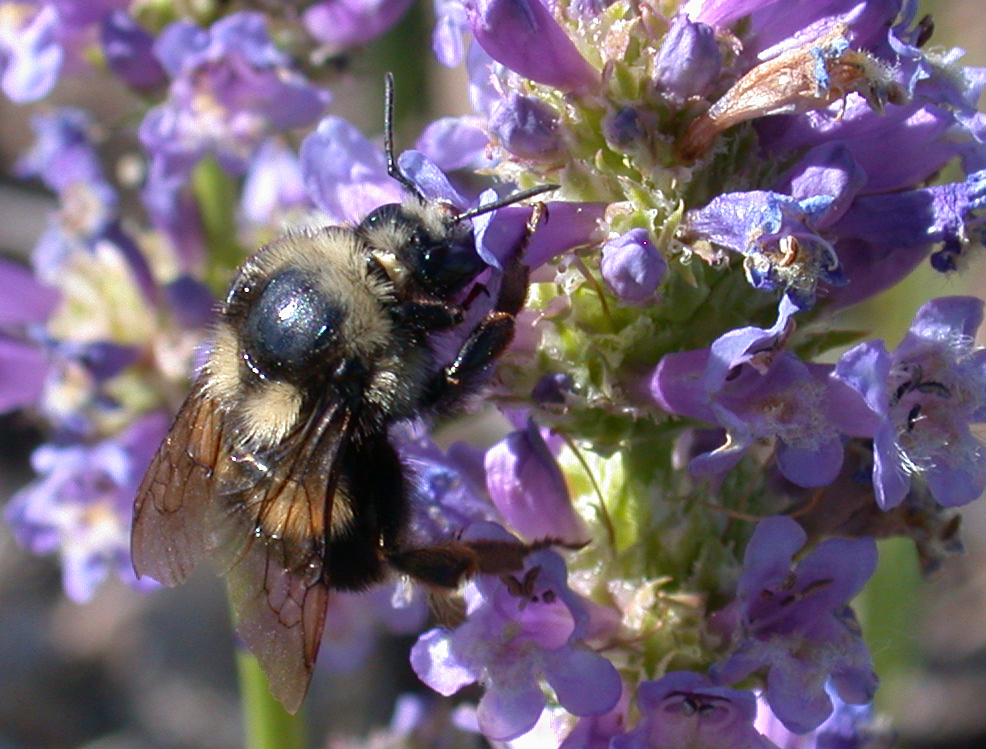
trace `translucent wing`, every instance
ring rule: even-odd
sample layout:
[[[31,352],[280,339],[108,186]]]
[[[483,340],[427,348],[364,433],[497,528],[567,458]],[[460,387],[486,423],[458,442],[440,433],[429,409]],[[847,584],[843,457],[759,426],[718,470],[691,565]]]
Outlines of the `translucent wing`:
[[[247,472],[250,460],[234,453],[229,476],[217,480],[217,507],[221,515],[215,529],[213,555],[225,571],[237,632],[266,672],[272,693],[290,711],[295,713],[305,696],[322,637],[331,581],[325,564],[334,508],[350,506],[339,484],[340,471],[339,456],[350,437],[348,412],[339,406],[318,412],[312,420],[275,451],[263,458],[265,469],[254,483],[244,489],[240,468]]]
[[[330,585],[324,565],[340,473],[338,458],[349,437],[349,412],[341,407],[324,406],[282,443],[259,455],[244,454],[218,403],[199,384],[183,404],[168,435],[156,453],[138,491],[131,543],[135,571],[171,586],[184,582],[202,557],[209,557],[226,577],[238,633],[267,673],[272,693],[292,712],[297,710],[306,692],[321,640]],[[348,509],[348,496],[340,504]]]
[[[213,400],[205,396],[200,384],[189,395],[178,414],[168,435],[156,452],[138,490],[135,506],[131,540],[133,565],[138,576],[149,576],[168,586],[174,586],[185,581],[197,563],[208,552],[215,466],[227,459],[223,438],[222,420]]]

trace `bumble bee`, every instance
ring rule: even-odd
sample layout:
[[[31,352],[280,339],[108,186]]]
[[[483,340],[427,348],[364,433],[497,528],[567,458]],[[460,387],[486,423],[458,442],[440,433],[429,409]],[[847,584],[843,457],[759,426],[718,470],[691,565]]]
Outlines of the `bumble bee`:
[[[492,309],[468,332],[449,362],[438,361],[428,337],[461,326],[470,303],[483,291],[473,283],[487,266],[477,253],[470,219],[554,188],[538,187],[461,213],[445,202],[426,199],[393,159],[393,79],[387,75],[384,143],[389,173],[408,193],[402,203],[380,206],[356,225],[289,232],[261,248],[240,267],[219,310],[211,353],[139,487],[135,505],[131,547],[135,571],[171,587],[183,582],[200,559],[210,557],[226,576],[238,633],[266,671],[272,693],[293,713],[304,698],[319,647],[330,590],[359,591],[382,581],[391,569],[439,588],[454,588],[470,573],[518,566],[517,554],[474,542],[453,541],[437,546],[416,546],[408,536],[411,483],[387,432],[396,422],[449,412],[483,385],[491,365],[508,345],[527,290],[527,271],[518,258],[541,213],[535,205],[525,236],[492,299]]]

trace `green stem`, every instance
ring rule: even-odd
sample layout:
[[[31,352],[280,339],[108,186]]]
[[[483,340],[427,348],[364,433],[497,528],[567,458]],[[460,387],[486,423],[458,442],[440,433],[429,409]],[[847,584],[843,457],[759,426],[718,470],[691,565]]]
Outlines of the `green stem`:
[[[303,709],[296,715],[289,714],[279,702],[271,695],[266,677],[256,658],[241,646],[237,650],[237,667],[240,685],[245,737],[245,749],[306,749],[307,739]]]
[[[226,173],[214,158],[208,156],[196,166],[192,175],[192,188],[196,201],[208,252],[206,282],[221,298],[229,281],[230,276],[243,260],[244,254],[238,243],[234,210],[237,203],[238,189],[234,179]]]

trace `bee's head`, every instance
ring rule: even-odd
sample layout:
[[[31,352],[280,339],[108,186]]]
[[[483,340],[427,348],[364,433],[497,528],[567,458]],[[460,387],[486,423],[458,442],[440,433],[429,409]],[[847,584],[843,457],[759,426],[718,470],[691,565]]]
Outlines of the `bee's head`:
[[[431,294],[446,298],[461,290],[485,268],[485,263],[477,254],[471,222],[459,220],[459,214],[447,204],[438,202],[427,202],[413,198],[399,204],[395,203],[380,206],[365,217],[358,229],[368,240],[372,247],[390,252],[406,272],[412,275],[416,283]]]

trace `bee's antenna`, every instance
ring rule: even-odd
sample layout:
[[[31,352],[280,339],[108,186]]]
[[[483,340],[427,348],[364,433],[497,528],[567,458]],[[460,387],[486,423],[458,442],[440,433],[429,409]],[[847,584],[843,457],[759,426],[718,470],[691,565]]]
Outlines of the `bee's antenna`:
[[[394,149],[394,76],[389,70],[385,75],[384,139],[384,147],[387,165],[387,173],[407,190],[420,199],[424,199],[418,187],[400,169],[395,158]]]
[[[560,185],[552,184],[547,184],[519,191],[498,199],[492,202],[477,206],[459,214],[456,220],[461,221],[471,219],[477,216],[497,210],[501,208],[550,191],[558,189]]]

